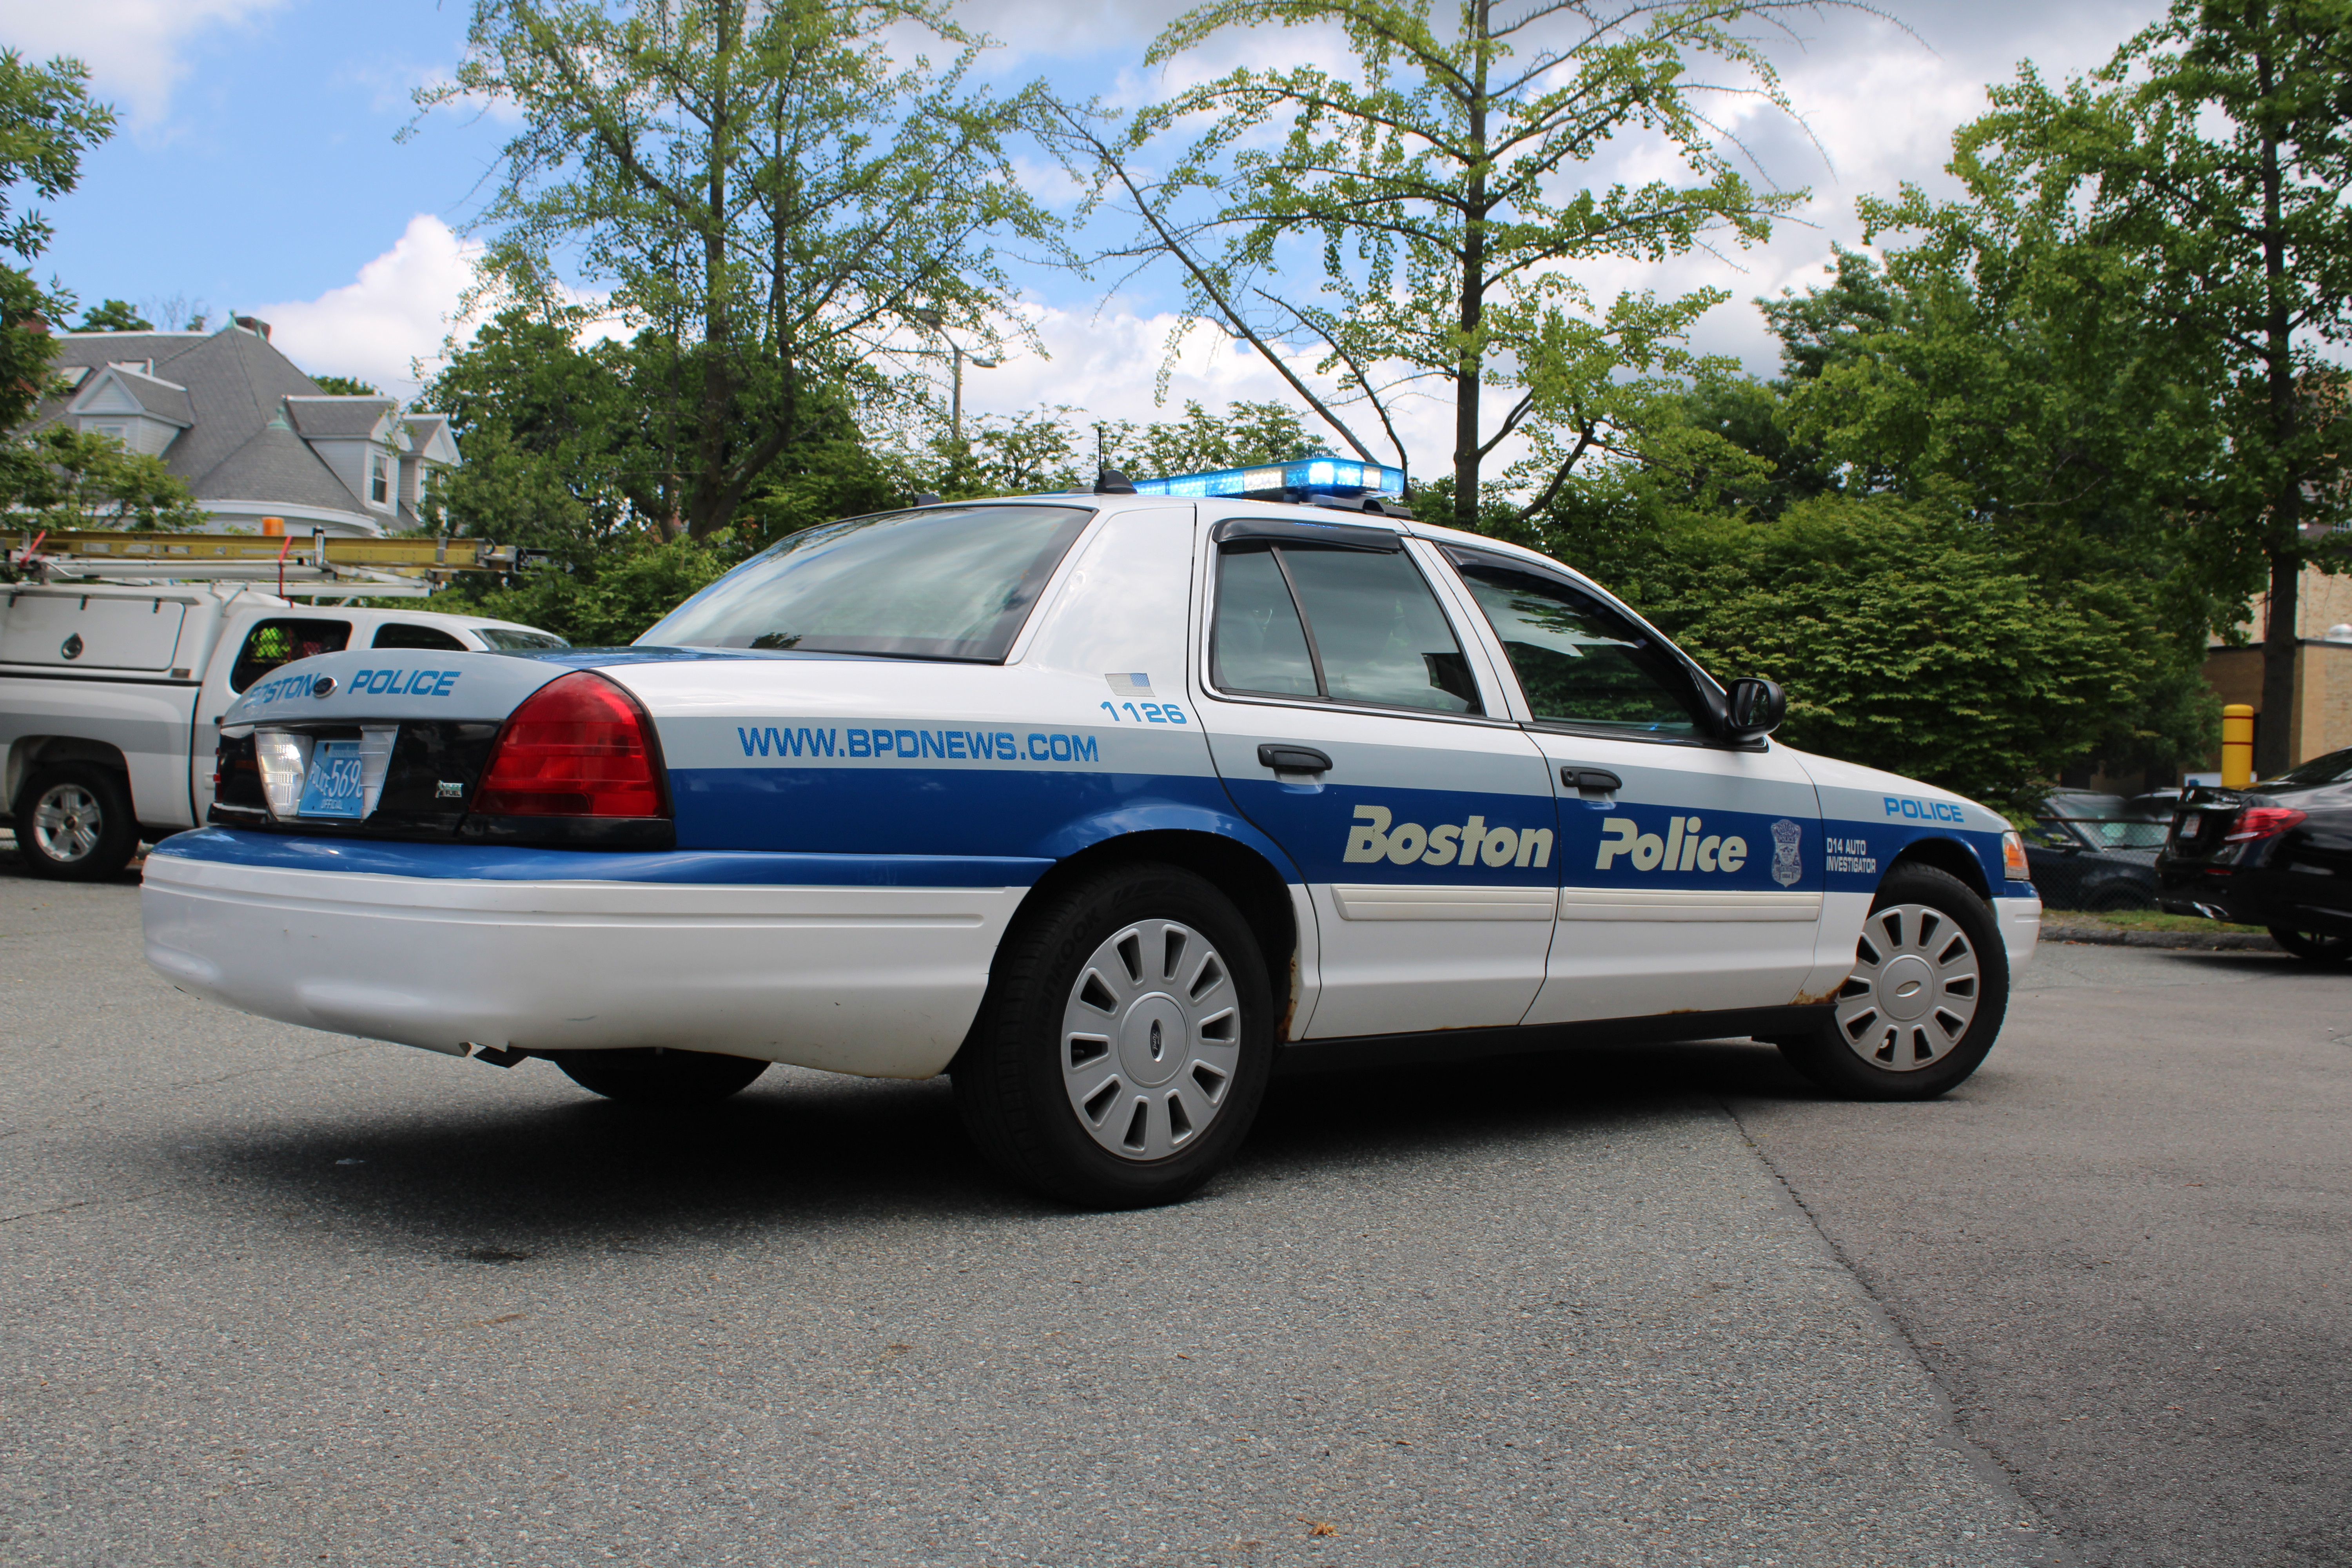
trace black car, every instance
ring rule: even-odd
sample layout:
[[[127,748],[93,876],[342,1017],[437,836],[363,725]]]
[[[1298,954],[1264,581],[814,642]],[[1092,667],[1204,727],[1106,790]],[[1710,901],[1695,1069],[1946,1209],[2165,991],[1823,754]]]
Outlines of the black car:
[[[2032,829],[2023,834],[2032,879],[2047,908],[2099,910],[2154,907],[2158,894],[2155,861],[2165,838],[2169,809],[2154,809],[2142,799],[2063,790],[2049,796]]]
[[[2315,758],[2282,775],[2239,790],[2205,786],[2184,795],[2157,866],[2160,906],[2168,911],[2266,927],[2284,949],[2312,962],[2335,963],[2352,956],[2352,748]]]

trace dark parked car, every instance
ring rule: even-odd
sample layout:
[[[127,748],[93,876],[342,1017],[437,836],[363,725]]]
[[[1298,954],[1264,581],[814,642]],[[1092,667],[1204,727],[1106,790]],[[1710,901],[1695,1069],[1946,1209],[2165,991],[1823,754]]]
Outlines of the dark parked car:
[[[2336,963],[2352,956],[2352,748],[2317,757],[2277,777],[2238,790],[2205,786],[2185,794],[2157,865],[2160,905],[2170,911],[2266,927],[2286,950],[2314,963]]]
[[[2033,829],[2023,834],[2033,882],[2048,908],[2100,910],[2153,907],[2158,898],[2155,862],[2165,837],[2170,803],[2077,791],[2061,791],[2051,795]]]

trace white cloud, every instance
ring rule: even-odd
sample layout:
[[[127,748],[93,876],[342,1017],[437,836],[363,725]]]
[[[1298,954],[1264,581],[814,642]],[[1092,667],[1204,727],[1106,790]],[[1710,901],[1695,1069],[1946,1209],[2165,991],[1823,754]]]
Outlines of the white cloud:
[[[32,58],[44,59],[58,54],[76,56],[89,66],[98,96],[120,103],[134,129],[149,127],[164,118],[173,87],[189,68],[189,46],[200,37],[251,21],[283,5],[287,0],[0,0],[0,37]]]
[[[274,343],[308,372],[357,376],[403,398],[415,395],[418,385],[411,362],[437,356],[461,295],[473,279],[472,261],[480,247],[457,237],[438,216],[419,213],[391,248],[364,265],[354,282],[329,290],[312,300],[258,306],[250,311],[272,323]]]

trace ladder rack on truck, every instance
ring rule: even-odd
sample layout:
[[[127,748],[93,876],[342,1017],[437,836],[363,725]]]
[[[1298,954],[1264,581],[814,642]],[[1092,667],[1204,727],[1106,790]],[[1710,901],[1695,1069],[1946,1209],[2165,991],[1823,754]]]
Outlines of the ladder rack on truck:
[[[423,597],[460,573],[510,573],[521,567],[528,552],[474,539],[331,536],[315,530],[306,541],[296,535],[61,531],[21,537],[16,546],[0,551],[0,561],[16,579],[39,584],[100,583],[245,582],[269,585],[282,598]]]

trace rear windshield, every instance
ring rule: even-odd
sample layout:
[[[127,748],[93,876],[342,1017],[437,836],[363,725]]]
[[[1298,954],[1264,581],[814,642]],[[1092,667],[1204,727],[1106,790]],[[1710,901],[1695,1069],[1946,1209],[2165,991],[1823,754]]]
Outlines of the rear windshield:
[[[637,639],[641,645],[715,647],[867,654],[932,659],[1001,662],[1055,568],[1092,514],[1088,508],[976,503],[877,515],[818,527],[790,536],[690,599]]]

